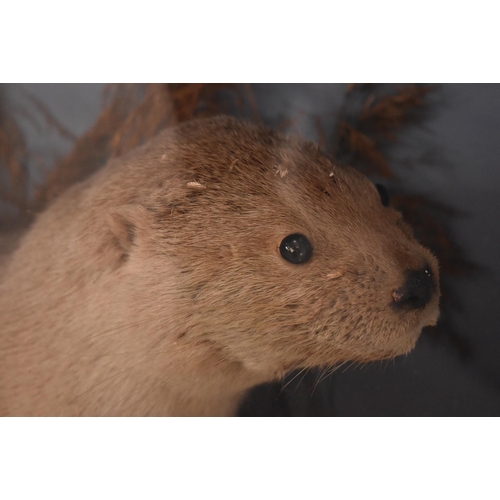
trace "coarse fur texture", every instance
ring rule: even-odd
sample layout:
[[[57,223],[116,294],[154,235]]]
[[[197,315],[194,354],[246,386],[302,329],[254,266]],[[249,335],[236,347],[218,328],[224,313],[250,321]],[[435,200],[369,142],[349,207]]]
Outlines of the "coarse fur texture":
[[[439,293],[437,260],[415,240],[398,212],[382,204],[375,185],[354,169],[334,166],[315,145],[230,118],[222,117],[188,122],[165,131],[145,145],[109,163],[103,170],[66,191],[37,219],[3,269],[0,284],[0,415],[233,415],[248,388],[283,376],[290,370],[318,366],[329,366],[349,360],[364,361],[390,358],[411,351],[423,327],[437,321]],[[428,300],[416,307],[397,307],[394,292],[403,288],[407,274],[427,267],[433,276]],[[311,261],[296,266],[284,260],[278,251],[281,240],[292,232],[306,235],[314,249]]]

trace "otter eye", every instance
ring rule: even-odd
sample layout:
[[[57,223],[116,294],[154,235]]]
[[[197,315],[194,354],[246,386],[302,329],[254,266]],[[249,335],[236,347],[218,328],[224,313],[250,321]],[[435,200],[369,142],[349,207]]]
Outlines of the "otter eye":
[[[279,248],[281,256],[287,261],[294,264],[299,264],[306,263],[311,258],[313,250],[311,244],[306,236],[297,233],[286,236],[282,241]]]
[[[383,206],[388,207],[390,203],[390,196],[386,188],[381,184],[375,184],[376,187],[379,193],[381,201]]]

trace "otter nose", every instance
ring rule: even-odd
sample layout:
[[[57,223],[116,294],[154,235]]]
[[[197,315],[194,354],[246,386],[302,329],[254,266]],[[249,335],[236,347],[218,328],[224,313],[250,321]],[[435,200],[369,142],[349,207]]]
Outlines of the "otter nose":
[[[407,271],[404,284],[401,288],[394,290],[392,295],[394,303],[398,308],[405,309],[423,309],[430,301],[435,291],[435,285],[432,272],[430,266],[426,266],[419,270],[415,270]]]

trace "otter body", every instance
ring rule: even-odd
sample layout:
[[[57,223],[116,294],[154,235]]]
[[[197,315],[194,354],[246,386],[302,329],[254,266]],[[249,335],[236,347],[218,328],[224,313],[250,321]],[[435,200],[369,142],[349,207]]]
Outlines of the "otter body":
[[[346,360],[365,361],[390,358],[411,351],[423,327],[437,321],[439,292],[437,262],[430,252],[417,243],[398,212],[383,205],[375,185],[355,170],[335,166],[312,144],[225,117],[190,122],[165,131],[147,144],[111,162],[97,174],[64,192],[35,222],[3,269],[0,281],[0,415],[233,415],[249,387],[279,378],[294,369],[337,364]],[[304,235],[312,253],[304,263],[284,259],[282,241],[291,234]]]

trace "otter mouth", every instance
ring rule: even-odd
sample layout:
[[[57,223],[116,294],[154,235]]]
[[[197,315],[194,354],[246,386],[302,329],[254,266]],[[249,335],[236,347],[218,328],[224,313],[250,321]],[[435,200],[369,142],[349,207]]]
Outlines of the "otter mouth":
[[[440,313],[438,306],[436,304],[436,306],[431,313],[431,311],[429,311],[429,315],[426,317],[425,321],[422,322],[422,328],[427,327],[431,327],[436,326],[439,319]]]

